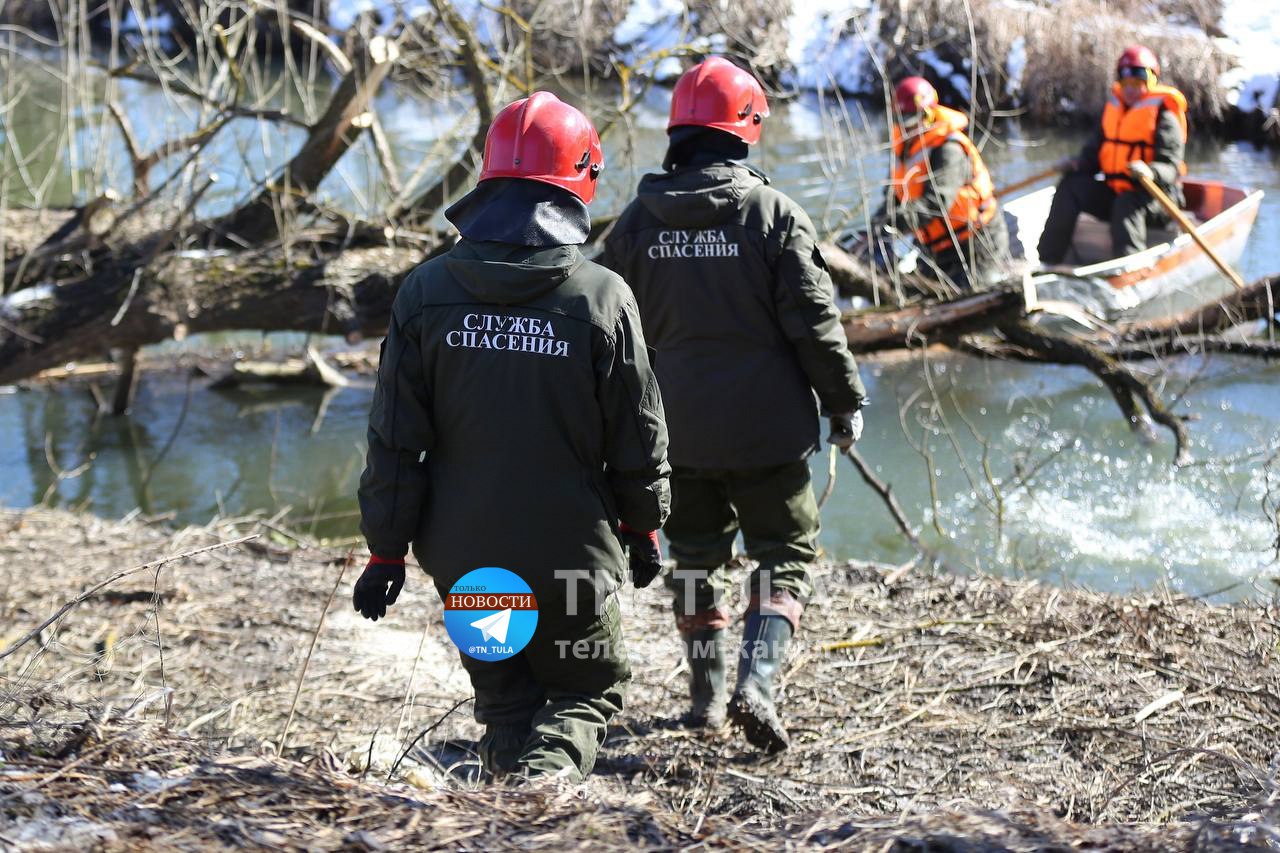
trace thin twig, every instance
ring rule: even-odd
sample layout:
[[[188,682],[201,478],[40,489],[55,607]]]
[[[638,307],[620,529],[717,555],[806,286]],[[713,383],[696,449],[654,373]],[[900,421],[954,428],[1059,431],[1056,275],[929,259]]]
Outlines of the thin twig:
[[[472,701],[472,697],[467,697],[457,702],[436,721],[417,735],[411,743],[405,749],[393,764],[386,778],[386,782],[390,782],[403,761],[419,742],[442,724],[460,707],[467,702]]]
[[[237,545],[258,538],[258,533],[222,542],[166,557],[128,569],[117,572],[66,603],[55,613],[31,631],[0,653],[0,660],[11,655],[72,609],[92,597],[106,587],[133,574],[204,553]]]
[[[818,509],[821,510],[830,498],[834,491],[836,481],[838,448],[833,444],[830,448],[828,459],[828,477],[826,485],[818,501]]]
[[[865,482],[879,494],[904,536],[919,554],[931,562],[936,562],[938,558],[936,552],[926,546],[919,538],[892,492],[892,487],[878,478],[855,448],[851,447],[845,454],[859,472]]]
[[[354,551],[350,550],[343,561],[338,577],[323,607],[311,638],[310,645],[298,678],[288,714],[277,748],[277,755],[282,754],[293,722],[302,687],[321,631],[327,614],[345,575],[345,571],[351,563]]]

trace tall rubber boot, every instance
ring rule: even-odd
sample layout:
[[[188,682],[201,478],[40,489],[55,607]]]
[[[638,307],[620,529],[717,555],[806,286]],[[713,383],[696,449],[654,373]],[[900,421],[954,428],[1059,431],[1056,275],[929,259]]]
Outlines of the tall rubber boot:
[[[783,615],[765,615],[753,609],[746,614],[736,689],[728,708],[728,716],[734,726],[741,729],[749,743],[771,755],[789,747],[789,737],[775,707],[774,694],[774,679],[785,658],[787,648],[793,633],[792,623]]]
[[[686,727],[696,729],[721,729],[726,721],[727,692],[726,685],[726,669],[723,645],[724,630],[719,628],[702,628],[681,633],[690,672],[690,711],[684,719]]]
[[[488,724],[484,734],[479,741],[477,750],[483,767],[496,779],[500,779],[515,770],[525,744],[531,733],[531,726],[528,722],[523,724]]]

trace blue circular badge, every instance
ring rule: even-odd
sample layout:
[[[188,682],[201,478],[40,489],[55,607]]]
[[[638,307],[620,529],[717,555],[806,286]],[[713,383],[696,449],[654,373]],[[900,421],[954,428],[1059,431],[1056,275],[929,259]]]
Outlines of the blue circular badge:
[[[533,637],[538,621],[537,603],[529,585],[513,572],[497,567],[483,567],[467,573],[452,586],[444,601],[444,622],[450,638],[463,653],[478,660],[495,661],[507,659],[523,650]]]

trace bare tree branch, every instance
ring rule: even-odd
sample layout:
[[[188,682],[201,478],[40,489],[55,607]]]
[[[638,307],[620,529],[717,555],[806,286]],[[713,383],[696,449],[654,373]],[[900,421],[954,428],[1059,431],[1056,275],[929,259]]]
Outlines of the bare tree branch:
[[[471,27],[447,0],[432,0],[432,4],[454,36],[463,58],[464,71],[471,89],[479,118],[478,127],[467,150],[432,187],[411,200],[397,199],[388,210],[388,217],[393,221],[408,217],[414,222],[425,222],[439,210],[458,187],[465,185],[472,172],[471,160],[483,153],[486,134],[494,115],[491,97],[482,65],[479,43]]]
[[[368,124],[366,110],[399,53],[395,43],[377,36],[368,43],[365,53],[335,89],[325,112],[311,129],[308,137],[280,176],[248,203],[217,221],[209,230],[221,239],[246,245],[269,241],[278,235],[282,214],[285,219],[308,198]]]
[[[103,68],[110,77],[131,79],[171,89],[184,96],[206,105],[220,113],[225,113],[233,117],[249,118],[286,124],[302,128],[311,127],[304,118],[281,110],[231,104],[198,91],[179,80],[167,80],[161,78],[151,69],[141,70],[133,62],[125,66],[113,69]]]

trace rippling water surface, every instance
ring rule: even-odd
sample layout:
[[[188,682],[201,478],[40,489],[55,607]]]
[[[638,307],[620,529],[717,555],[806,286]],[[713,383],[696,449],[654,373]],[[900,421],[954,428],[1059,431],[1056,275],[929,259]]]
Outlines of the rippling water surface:
[[[1128,430],[1112,400],[1084,370],[919,355],[863,364],[874,403],[860,450],[897,494],[907,512],[954,565],[1116,589],[1147,588],[1161,582],[1199,594],[1227,589],[1227,597],[1274,588],[1280,465],[1274,458],[1280,437],[1280,366],[1222,356],[1173,361],[1158,375],[1162,393],[1191,424],[1195,463],[1175,471],[1168,435],[1146,447]],[[337,393],[319,420],[320,393],[271,390],[214,393],[180,379],[150,378],[142,384],[132,418],[94,420],[92,400],[83,389],[0,393],[0,503],[15,507],[47,502],[86,507],[106,515],[171,513],[183,523],[255,511],[282,513],[285,523],[331,537],[356,534],[354,490],[362,462],[364,425],[371,390],[362,386]],[[887,169],[879,121],[807,96],[775,109],[758,161],[827,227],[857,215]],[[1207,143],[1192,147],[1191,172],[1269,191],[1241,268],[1246,280],[1280,270],[1280,185],[1273,153]],[[886,511],[848,463],[841,460],[834,495],[824,511],[823,545],[833,556],[901,560],[909,556]],[[629,134],[609,137],[607,183],[594,210],[608,213],[620,207],[636,178],[662,157],[665,94],[659,90],[634,117]],[[987,157],[998,184],[1010,183],[1046,167],[1080,139],[1014,128],[987,139]],[[462,113],[455,106],[399,103],[384,109],[390,134],[406,159]],[[358,153],[326,190],[336,199],[376,198],[359,190],[367,165]],[[819,490],[828,478],[825,453],[812,464]],[[59,186],[71,192],[70,176],[58,174]]]

